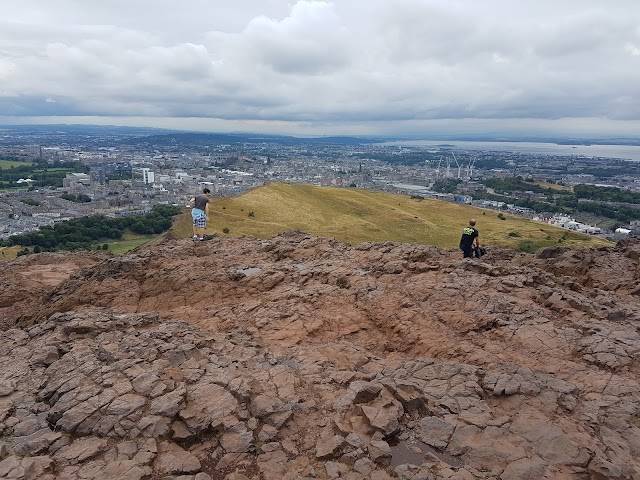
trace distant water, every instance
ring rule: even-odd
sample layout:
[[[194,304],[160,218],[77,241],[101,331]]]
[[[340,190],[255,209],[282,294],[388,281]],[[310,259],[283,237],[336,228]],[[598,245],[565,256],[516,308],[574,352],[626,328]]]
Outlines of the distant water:
[[[430,140],[412,140],[408,141],[387,142],[383,145],[396,146],[431,146],[446,145],[465,150],[510,152],[552,155],[571,155],[593,157],[617,158],[635,161],[640,161],[640,146],[616,145],[561,145],[553,143],[521,142],[489,142],[442,140],[438,141]]]

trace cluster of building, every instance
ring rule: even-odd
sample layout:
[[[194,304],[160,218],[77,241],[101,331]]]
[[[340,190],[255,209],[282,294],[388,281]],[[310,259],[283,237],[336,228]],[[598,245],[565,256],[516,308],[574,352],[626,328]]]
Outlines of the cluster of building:
[[[141,148],[132,146],[83,148],[80,144],[41,148],[24,148],[19,152],[22,156],[49,160],[80,162],[88,167],[88,173],[68,173],[60,189],[30,192],[25,190],[0,192],[0,238],[31,230],[76,216],[98,214],[111,216],[132,215],[146,212],[155,204],[183,204],[206,185],[217,196],[233,196],[271,181],[341,187],[358,187],[432,198],[499,210],[538,219],[532,210],[503,202],[473,198],[481,191],[487,190],[480,180],[490,177],[513,176],[516,171],[556,180],[585,182],[584,173],[560,168],[567,163],[566,157],[536,156],[506,152],[460,152],[453,169],[451,162],[442,160],[451,152],[437,148],[411,150],[381,145],[282,145],[267,143],[242,146],[221,144],[189,149],[174,146]],[[593,234],[602,233],[602,229],[561,216],[548,216],[540,219],[567,229]],[[460,181],[455,193],[439,193],[434,191],[434,183],[445,178]],[[76,203],[60,198],[64,193],[89,196],[91,203]],[[401,159],[406,153],[424,155],[424,161],[403,163]],[[503,163],[501,167],[479,168],[479,164],[497,160]],[[585,168],[599,164],[595,159],[583,159]],[[529,199],[535,192],[523,192]],[[22,179],[28,188],[30,179]],[[632,177],[626,180],[633,182],[639,180]]]
[[[593,226],[576,221],[575,219],[571,217],[566,215],[557,214],[548,219],[547,223],[563,228],[570,230],[576,231],[580,233],[591,234],[593,235],[602,233],[604,231],[599,227]]]

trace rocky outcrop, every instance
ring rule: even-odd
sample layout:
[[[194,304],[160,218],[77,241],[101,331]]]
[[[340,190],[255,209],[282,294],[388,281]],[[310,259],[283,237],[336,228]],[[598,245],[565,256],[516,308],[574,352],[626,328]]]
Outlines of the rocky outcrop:
[[[40,479],[131,478],[232,479],[253,478],[402,478],[411,479],[640,478],[638,350],[638,244],[628,244],[602,250],[551,249],[536,256],[495,252],[478,261],[461,260],[458,254],[421,246],[385,243],[350,246],[297,232],[270,240],[218,239],[202,243],[173,241],[121,257],[92,257],[88,264],[78,263],[26,305],[17,301],[14,318],[3,309],[4,320],[14,325],[0,333],[0,478]],[[22,260],[5,264],[7,272],[25,267]],[[627,269],[608,283],[611,266]],[[38,268],[35,255],[28,268]]]

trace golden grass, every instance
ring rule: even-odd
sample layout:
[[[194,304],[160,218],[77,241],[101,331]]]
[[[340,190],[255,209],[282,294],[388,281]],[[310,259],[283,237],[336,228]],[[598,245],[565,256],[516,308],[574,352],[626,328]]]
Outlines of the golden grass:
[[[517,216],[504,214],[505,220],[498,219],[499,212],[430,199],[416,200],[407,196],[353,188],[316,187],[311,185],[271,183],[236,197],[222,199],[212,198],[207,232],[222,235],[224,227],[229,230],[227,237],[253,236],[260,238],[270,238],[285,231],[300,230],[316,236],[328,237],[352,244],[374,241],[393,241],[436,245],[445,248],[457,248],[462,230],[470,218],[476,218],[482,244],[529,250],[560,244],[578,246],[611,244],[603,240],[572,232]],[[192,233],[189,211],[176,218],[172,231],[179,237],[188,238]]]
[[[14,246],[10,247],[0,247],[0,260],[8,260],[15,259],[17,252],[23,247],[17,246]]]

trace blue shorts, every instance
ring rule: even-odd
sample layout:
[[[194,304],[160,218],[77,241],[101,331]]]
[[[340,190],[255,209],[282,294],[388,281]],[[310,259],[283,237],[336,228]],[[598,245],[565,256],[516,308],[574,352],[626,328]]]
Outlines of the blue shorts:
[[[192,211],[193,225],[198,228],[206,228],[207,218],[204,211],[197,209],[193,208]]]

